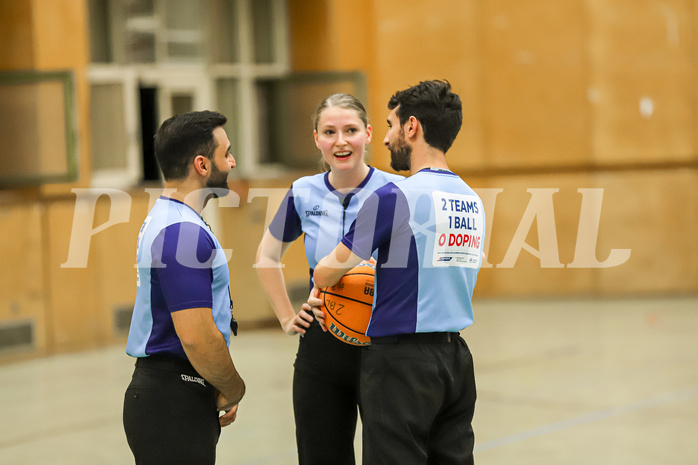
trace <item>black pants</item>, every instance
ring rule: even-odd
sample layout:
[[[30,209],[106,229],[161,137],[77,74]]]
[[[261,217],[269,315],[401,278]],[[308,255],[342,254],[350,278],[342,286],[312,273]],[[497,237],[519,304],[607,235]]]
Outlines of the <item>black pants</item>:
[[[328,333],[323,332],[317,323],[313,322],[306,335],[300,338],[299,348],[296,359],[293,383],[293,397],[299,465],[355,465],[354,443],[359,401],[358,385],[360,360],[362,348],[344,343]]]
[[[187,360],[154,356],[138,360],[130,384],[125,393],[123,421],[128,443],[134,455],[136,465],[211,465],[215,464],[216,447],[220,433],[214,388],[197,373]]]
[[[385,343],[373,338],[373,344],[364,349],[361,368],[361,400],[363,408],[363,463],[370,465],[457,465],[473,464],[474,435],[471,424],[473,417],[476,395],[472,357],[464,340],[456,333],[451,336],[442,333],[433,338],[444,342],[434,342],[428,334],[420,338],[388,339]]]

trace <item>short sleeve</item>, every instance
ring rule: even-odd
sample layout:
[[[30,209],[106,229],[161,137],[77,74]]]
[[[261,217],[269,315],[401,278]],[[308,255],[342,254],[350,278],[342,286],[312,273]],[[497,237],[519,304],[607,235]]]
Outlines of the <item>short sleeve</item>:
[[[215,245],[209,235],[200,225],[188,222],[174,224],[164,229],[153,243],[153,270],[162,292],[167,307],[170,312],[192,308],[213,308],[212,288],[213,276],[212,267],[214,256]]]
[[[292,242],[303,234],[301,220],[296,210],[293,192],[293,188],[290,188],[286,195],[269,226],[270,233],[277,239],[283,242]]]
[[[373,251],[381,245],[389,242],[393,232],[397,197],[399,190],[393,183],[389,183],[371,194],[366,200],[360,209],[348,232],[342,240],[343,244],[349,248],[353,253],[366,260],[370,258]]]

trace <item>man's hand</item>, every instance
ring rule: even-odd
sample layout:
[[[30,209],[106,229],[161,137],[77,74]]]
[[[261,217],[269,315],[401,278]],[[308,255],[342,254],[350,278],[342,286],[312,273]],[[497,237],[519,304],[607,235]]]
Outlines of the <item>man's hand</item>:
[[[232,404],[226,399],[224,395],[219,392],[217,395],[217,408],[219,412],[226,412],[219,417],[219,422],[221,427],[225,427],[233,423],[236,419],[238,407],[239,404]]]

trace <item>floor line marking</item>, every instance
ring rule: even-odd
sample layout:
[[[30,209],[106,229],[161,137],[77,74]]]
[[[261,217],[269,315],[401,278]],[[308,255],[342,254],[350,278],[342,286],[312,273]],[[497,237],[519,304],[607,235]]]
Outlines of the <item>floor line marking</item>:
[[[481,452],[534,438],[544,435],[622,415],[639,411],[658,406],[677,402],[696,397],[698,397],[698,387],[696,387],[662,395],[632,403],[613,407],[564,420],[490,441],[475,445],[475,452]]]

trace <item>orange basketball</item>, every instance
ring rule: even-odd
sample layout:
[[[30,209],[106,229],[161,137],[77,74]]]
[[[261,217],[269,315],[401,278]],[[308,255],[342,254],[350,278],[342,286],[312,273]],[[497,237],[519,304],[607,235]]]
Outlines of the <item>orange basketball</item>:
[[[343,342],[353,345],[361,346],[370,344],[370,338],[365,334],[371,315],[373,302],[375,265],[364,261],[349,271],[334,286],[320,289],[320,296],[322,300],[325,314],[325,322],[329,332]]]

